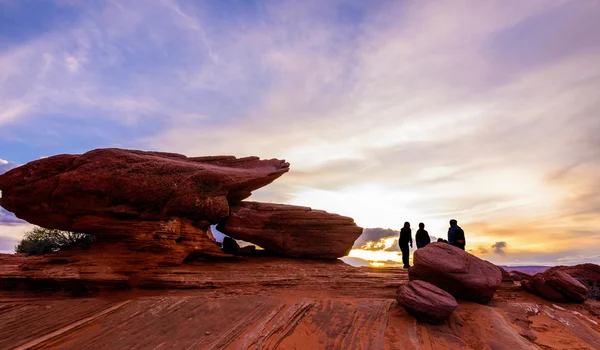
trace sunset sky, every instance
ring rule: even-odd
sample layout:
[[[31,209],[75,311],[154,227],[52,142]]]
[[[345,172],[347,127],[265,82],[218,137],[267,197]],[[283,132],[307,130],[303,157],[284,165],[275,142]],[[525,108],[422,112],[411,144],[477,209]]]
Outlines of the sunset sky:
[[[564,0],[494,1],[138,1],[0,0],[0,173],[20,164],[59,153],[81,153],[95,148],[114,147],[177,152],[192,156],[226,154],[287,159],[293,169],[273,184],[256,192],[251,199],[309,206],[353,217],[360,226],[380,230],[367,230],[350,255],[381,264],[400,260],[392,238],[406,220],[414,227],[423,221],[432,236],[445,237],[449,219],[455,218],[466,232],[468,251],[501,265],[600,263],[600,1]],[[0,209],[0,251],[10,251],[28,226]]]

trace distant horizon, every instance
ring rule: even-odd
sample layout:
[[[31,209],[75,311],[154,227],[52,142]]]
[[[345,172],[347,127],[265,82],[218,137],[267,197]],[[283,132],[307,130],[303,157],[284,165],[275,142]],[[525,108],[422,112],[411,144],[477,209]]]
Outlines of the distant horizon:
[[[198,2],[185,0],[72,2],[3,0],[0,5],[0,173],[30,161],[62,153],[78,154],[97,148],[111,147],[172,152],[193,156],[228,155],[286,159],[292,170],[269,186],[255,191],[250,200],[307,206],[350,217],[360,226],[369,228],[350,254],[377,263],[399,260],[392,232],[408,221],[414,226],[423,221],[432,236],[445,237],[450,219],[457,219],[466,234],[468,252],[495,263],[561,265],[587,262],[600,264],[600,117],[600,34],[600,3],[573,0],[508,2],[497,0],[481,2],[288,1]],[[0,251],[10,250],[29,226],[0,210]]]

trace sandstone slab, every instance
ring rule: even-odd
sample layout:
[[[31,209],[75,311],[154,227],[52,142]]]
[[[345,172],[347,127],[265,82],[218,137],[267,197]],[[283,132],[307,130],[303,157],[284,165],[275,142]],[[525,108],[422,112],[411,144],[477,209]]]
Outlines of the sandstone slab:
[[[414,266],[409,269],[409,276],[411,280],[422,280],[430,283],[446,291],[456,298],[482,303],[489,302],[502,281],[502,274],[499,268],[493,264],[478,258],[469,253],[445,243],[433,243],[415,251],[413,259]]]
[[[253,202],[242,202],[232,205],[229,217],[217,226],[220,231],[232,237],[253,243],[267,250],[280,255],[301,258],[311,258],[334,259],[347,255],[351,249],[354,242],[362,233],[362,228],[357,226],[352,218],[342,216],[304,207],[288,205]]]
[[[79,155],[58,155],[31,162],[0,175],[1,205],[22,219],[42,227],[73,231],[74,219],[80,216],[108,217],[152,221],[161,221],[177,218],[187,219],[202,228],[212,223],[216,224],[229,214],[229,202],[234,203],[250,196],[251,192],[270,183],[288,171],[290,164],[278,159],[262,160],[256,157],[238,158],[229,156],[207,157],[188,157],[179,154],[117,149],[98,149]]]
[[[458,304],[453,296],[441,289],[427,282],[419,280],[413,280],[399,288],[397,294],[397,301],[403,308],[417,319],[427,323],[438,324],[442,323],[449,318],[456,308]]]

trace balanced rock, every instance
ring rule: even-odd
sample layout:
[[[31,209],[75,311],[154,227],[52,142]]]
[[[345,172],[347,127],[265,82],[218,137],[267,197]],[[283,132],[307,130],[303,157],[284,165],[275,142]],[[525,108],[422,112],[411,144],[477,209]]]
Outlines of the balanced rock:
[[[413,280],[399,288],[397,294],[397,301],[405,310],[419,320],[425,322],[433,324],[439,324],[448,319],[457,307],[457,303],[454,297],[445,291],[427,282],[419,280]]]
[[[248,197],[252,191],[270,183],[289,170],[289,164],[278,159],[262,160],[256,157],[238,158],[230,156],[206,157],[188,157],[178,154],[116,149],[98,149],[79,155],[59,155],[31,162],[0,175],[1,205],[28,222],[48,228],[93,234],[97,239],[90,249],[59,252],[46,259],[32,259],[32,263],[42,263],[49,259],[58,259],[86,269],[90,266],[103,266],[113,273],[120,272],[125,274],[155,267],[181,264],[188,258],[209,256],[221,258],[225,257],[210,234],[210,225],[218,223],[229,214],[229,205]]]
[[[267,250],[280,255],[301,258],[312,258],[333,259],[347,255],[351,249],[354,242],[362,233],[362,228],[357,226],[352,218],[328,213],[324,211],[298,206],[252,202],[242,202],[232,205],[229,217],[217,226],[220,231],[232,237],[253,243]]]
[[[524,289],[534,294],[536,294],[548,300],[558,302],[582,302],[587,299],[588,289],[582,284],[564,272],[557,270],[549,270],[535,275],[529,280],[522,281],[522,285]]]
[[[44,227],[65,230],[73,230],[74,219],[81,216],[109,217],[150,221],[162,221],[174,218],[184,218],[203,228],[217,223],[229,214],[229,202],[234,203],[250,196],[251,192],[270,183],[288,171],[290,164],[278,159],[262,160],[255,157],[237,158],[228,156],[214,157],[188,157],[179,154],[116,149],[98,149],[79,155],[59,155],[31,162],[0,175],[1,205],[21,219]],[[86,227],[79,228],[86,231]]]
[[[409,280],[421,280],[426,281],[446,291],[456,298],[482,303],[489,302],[502,281],[502,274],[499,268],[493,264],[478,258],[460,249],[445,243],[432,243],[416,251],[413,258],[414,266],[409,269]]]

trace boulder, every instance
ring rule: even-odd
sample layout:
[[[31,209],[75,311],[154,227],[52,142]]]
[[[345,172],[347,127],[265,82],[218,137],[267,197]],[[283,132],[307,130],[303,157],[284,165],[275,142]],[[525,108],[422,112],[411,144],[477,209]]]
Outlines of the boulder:
[[[351,249],[354,242],[362,233],[362,228],[357,226],[351,218],[316,210],[306,207],[278,204],[251,202],[241,202],[232,205],[229,217],[216,227],[220,231],[234,238],[250,242],[278,255],[301,258],[311,258],[334,259],[347,255]]]
[[[262,160],[256,157],[238,158],[229,156],[207,157],[188,157],[179,154],[117,149],[97,149],[81,155],[58,155],[31,162],[0,175],[1,205],[19,218],[44,227],[65,230],[73,230],[74,220],[82,216],[108,217],[121,219],[151,221],[164,221],[173,218],[181,218],[194,222],[197,227],[204,228],[217,223],[229,214],[229,203],[234,203],[250,196],[251,192],[270,183],[288,171],[290,164],[278,159]],[[87,227],[79,227],[85,231]]]
[[[419,320],[425,322],[433,324],[439,324],[448,319],[457,307],[457,302],[453,296],[441,289],[427,282],[419,280],[413,280],[399,288],[397,294],[397,301],[407,312]]]
[[[583,264],[572,266],[558,266],[550,268],[548,271],[552,271],[557,270],[562,271],[574,278],[582,284],[588,288],[588,297],[600,300],[600,265],[588,263]]]
[[[478,258],[469,253],[445,243],[432,243],[414,252],[413,260],[414,266],[409,269],[409,280],[421,280],[426,281],[446,291],[456,298],[482,303],[489,302],[502,281],[502,274],[499,268],[493,264]]]
[[[521,284],[525,290],[531,293],[536,294],[548,300],[556,302],[574,302],[576,303],[585,301],[587,299],[588,289],[582,284],[564,272],[556,269],[535,274],[530,280],[524,280]]]
[[[510,275],[514,282],[515,281],[521,281],[528,280],[532,278],[532,275],[529,274],[524,272],[513,270],[514,271],[510,271]]]

